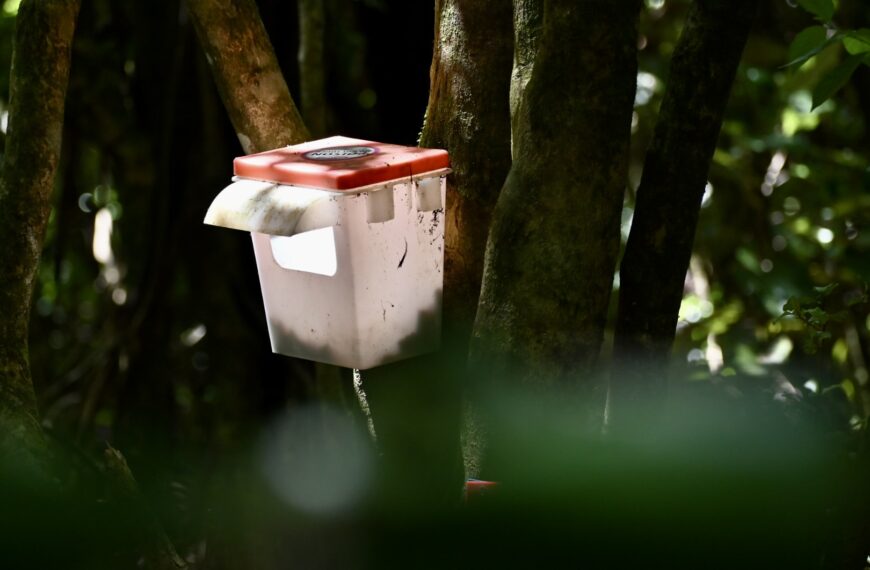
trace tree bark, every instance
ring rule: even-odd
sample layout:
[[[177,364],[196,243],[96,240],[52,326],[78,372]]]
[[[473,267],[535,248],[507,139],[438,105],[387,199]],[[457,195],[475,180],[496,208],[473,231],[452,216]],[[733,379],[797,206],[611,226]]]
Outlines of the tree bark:
[[[664,397],[665,385],[665,366],[673,340],[702,197],[732,84],[750,30],[757,4],[754,0],[696,0],[689,12],[686,24],[672,59],[668,87],[663,100],[654,136],[647,154],[628,242],[621,265],[619,301],[614,355],[617,366],[612,379],[608,416],[612,422],[618,423],[641,410],[623,411],[623,407],[653,406]]]
[[[511,0],[439,0],[436,4],[435,40],[432,66],[430,96],[420,142],[422,146],[448,149],[453,172],[447,179],[447,224],[445,232],[443,343],[440,352],[362,373],[381,447],[389,466],[395,466],[396,480],[408,481],[408,488],[398,488],[393,480],[391,494],[419,502],[419,487],[427,488],[427,499],[440,504],[457,503],[461,498],[463,467],[460,447],[461,391],[469,339],[479,295],[487,230],[498,193],[510,166],[510,125],[508,99],[511,62]],[[406,424],[411,417],[416,421],[412,429]],[[407,455],[407,449],[418,449],[414,456]]]
[[[543,0],[514,0],[513,16],[514,28],[514,55],[510,89],[510,100],[512,135],[512,140],[518,138],[518,113],[521,101],[532,72],[542,25],[543,9]]]
[[[459,326],[468,337],[473,322],[481,284],[485,246],[493,208],[510,167],[510,120],[508,98],[511,67],[511,6],[509,0],[439,0],[436,5],[435,49],[430,73],[431,89],[420,144],[425,147],[446,148],[449,152],[453,173],[448,177],[445,240],[444,296],[445,316],[449,326]]]
[[[254,0],[189,0],[191,14],[200,42],[213,73],[218,89],[244,151],[254,153],[303,142],[309,138],[309,134],[293,101],[279,66]]]
[[[44,444],[38,418],[38,410],[28,362],[28,328],[33,287],[51,206],[51,198],[60,152],[66,91],[68,82],[72,41],[79,4],[79,0],[23,1],[20,7],[17,18],[11,77],[9,123],[0,182],[0,325],[0,447],[3,451],[27,449],[39,453]]]
[[[483,286],[472,345],[472,356],[476,370],[490,378],[531,386],[588,385],[601,344],[619,243],[619,221],[627,174],[630,126],[635,91],[638,0],[550,0],[544,3],[543,27],[531,77],[517,112],[514,145],[515,160],[496,207],[487,247]]]

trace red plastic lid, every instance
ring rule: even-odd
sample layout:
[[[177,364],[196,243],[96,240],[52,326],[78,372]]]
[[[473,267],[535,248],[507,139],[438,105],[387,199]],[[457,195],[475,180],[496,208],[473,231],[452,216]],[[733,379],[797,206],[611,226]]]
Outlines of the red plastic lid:
[[[443,150],[401,146],[336,136],[234,159],[234,172],[237,176],[280,183],[336,190],[351,190],[365,186],[448,168],[449,164],[448,153]]]
[[[466,502],[477,498],[486,494],[490,490],[498,486],[497,482],[472,479],[468,479],[465,484],[465,498]]]

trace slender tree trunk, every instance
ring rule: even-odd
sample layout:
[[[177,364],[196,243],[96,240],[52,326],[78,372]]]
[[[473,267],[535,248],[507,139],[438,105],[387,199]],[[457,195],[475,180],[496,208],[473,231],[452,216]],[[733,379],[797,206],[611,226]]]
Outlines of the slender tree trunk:
[[[653,139],[647,154],[632,225],[620,272],[620,292],[614,356],[617,364],[611,383],[608,419],[615,425],[641,411],[638,407],[657,406],[665,391],[665,367],[673,339],[703,193],[734,77],[750,30],[757,4],[754,0],[695,0],[671,62],[670,77]]]
[[[508,100],[511,60],[511,0],[439,0],[436,4],[435,37],[429,100],[420,145],[449,150],[453,172],[448,178],[445,240],[443,348],[440,352],[363,373],[379,441],[389,462],[409,485],[406,489],[392,489],[393,495],[418,496],[421,485],[427,489],[427,497],[438,503],[457,502],[461,496],[463,466],[460,449],[461,387],[465,372],[467,348],[480,289],[484,251],[491,213],[510,165],[510,126]],[[417,448],[411,464],[405,463],[408,449]],[[414,429],[407,429],[408,418],[416,419]]]
[[[28,329],[34,281],[51,206],[51,198],[61,146],[61,138],[72,41],[79,4],[79,0],[23,0],[17,18],[11,78],[9,123],[0,182],[0,321],[0,451],[27,449],[39,453],[43,443],[28,360]]]
[[[202,46],[212,70],[220,94],[244,150],[248,154],[306,141],[309,135],[290,94],[254,0],[188,0],[193,21]]]
[[[587,386],[601,345],[619,242],[619,221],[627,174],[630,126],[635,91],[638,0],[545,0],[542,28],[532,73],[515,116],[515,159],[495,211],[487,247],[483,286],[472,345],[472,357],[478,372],[501,382],[512,380],[526,386]]]
[[[300,31],[298,57],[300,81],[300,100],[303,117],[314,138],[323,137],[326,133],[326,117],[324,51],[324,24],[325,17],[324,0],[298,0],[299,24]]]

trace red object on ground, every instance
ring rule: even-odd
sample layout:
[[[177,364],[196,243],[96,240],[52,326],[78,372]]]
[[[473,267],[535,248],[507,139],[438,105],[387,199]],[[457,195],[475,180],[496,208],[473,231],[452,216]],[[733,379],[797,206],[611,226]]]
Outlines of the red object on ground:
[[[402,146],[337,136],[236,158],[234,162],[234,174],[241,177],[287,184],[335,190],[349,190],[433,171],[449,168],[449,158],[446,150]]]
[[[466,502],[487,494],[489,490],[497,486],[497,482],[479,480],[475,479],[467,479],[465,486],[465,498]]]

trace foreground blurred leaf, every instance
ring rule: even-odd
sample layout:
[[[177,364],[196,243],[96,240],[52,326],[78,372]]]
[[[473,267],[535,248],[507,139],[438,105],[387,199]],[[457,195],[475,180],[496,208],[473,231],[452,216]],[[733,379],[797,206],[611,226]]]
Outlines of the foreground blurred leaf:
[[[862,29],[853,31],[847,34],[843,39],[844,46],[848,53],[854,55],[870,53],[870,29],[864,28]]]
[[[797,0],[799,5],[809,12],[813,14],[822,21],[828,22],[833,18],[834,10],[834,5],[832,0]]]
[[[813,109],[817,108],[831,97],[844,86],[862,61],[863,55],[851,55],[840,65],[824,76],[813,91]]]
[[[819,287],[814,287],[815,290],[821,298],[827,297],[837,289],[840,283],[831,283],[827,285]]]

